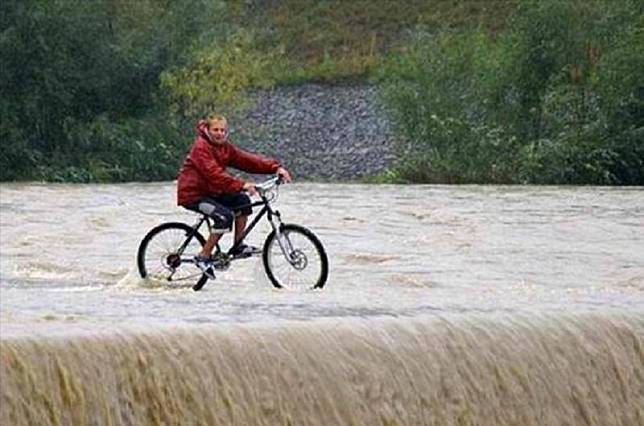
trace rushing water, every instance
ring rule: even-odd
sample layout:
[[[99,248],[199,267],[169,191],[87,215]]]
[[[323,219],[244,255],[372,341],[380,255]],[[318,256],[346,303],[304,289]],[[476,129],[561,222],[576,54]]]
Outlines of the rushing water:
[[[285,221],[307,226],[320,237],[329,255],[330,276],[323,291],[294,292],[273,290],[258,259],[238,261],[199,291],[149,283],[138,278],[134,260],[138,243],[149,229],[164,221],[194,221],[195,215],[174,206],[174,183],[98,185],[5,184],[1,186],[0,314],[2,393],[0,423],[208,423],[402,423],[644,423],[644,189],[635,188],[452,186],[396,186],[297,184],[282,187],[276,204]],[[250,236],[251,243],[261,246],[269,228],[265,223]],[[23,399],[42,386],[44,390],[28,405]],[[95,380],[106,387],[92,387]]]

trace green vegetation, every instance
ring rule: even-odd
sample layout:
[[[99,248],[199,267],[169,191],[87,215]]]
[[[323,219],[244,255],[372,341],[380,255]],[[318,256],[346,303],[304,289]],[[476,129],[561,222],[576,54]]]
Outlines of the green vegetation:
[[[282,0],[273,2],[254,1],[246,11],[235,18],[238,24],[256,28],[256,43],[261,52],[271,51],[273,59],[280,63],[272,71],[273,78],[279,84],[307,81],[334,82],[341,80],[361,80],[379,77],[382,64],[387,61],[388,55],[404,47],[416,31],[421,30],[439,31],[443,29],[479,26],[493,33],[503,26],[507,15],[514,10],[516,0],[499,0],[491,1],[469,0],[448,1],[444,0],[409,0],[401,1],[379,0]]]
[[[452,182],[619,184],[644,184],[644,24],[641,2],[628,0],[617,2],[610,0],[535,0],[523,2],[506,30],[496,38],[481,30],[461,32],[447,31],[436,34],[419,34],[411,48],[391,62],[386,93],[406,142],[400,145],[400,164],[384,178],[389,181]]]
[[[2,180],[35,179],[58,181],[115,181],[169,179],[176,174],[178,160],[185,152],[185,138],[180,135],[181,119],[169,113],[159,87],[159,76],[166,68],[192,59],[192,48],[202,34],[194,29],[207,28],[221,6],[211,1],[185,0],[181,2],[148,0],[126,1],[6,0],[0,6],[0,55],[3,61],[0,70],[0,110],[2,114],[0,166]],[[200,13],[184,14],[186,8],[201,9]]]
[[[399,163],[383,177],[385,181],[644,184],[643,99],[644,40],[642,5],[636,0],[541,0],[480,1],[414,0],[399,2],[384,0],[230,0],[98,0],[87,2],[68,0],[6,0],[0,4],[0,113],[0,171],[2,180],[28,179],[86,182],[172,179],[191,140],[194,120],[209,110],[235,111],[246,107],[244,93],[249,89],[314,81],[334,83],[348,81],[380,83],[401,137]]]

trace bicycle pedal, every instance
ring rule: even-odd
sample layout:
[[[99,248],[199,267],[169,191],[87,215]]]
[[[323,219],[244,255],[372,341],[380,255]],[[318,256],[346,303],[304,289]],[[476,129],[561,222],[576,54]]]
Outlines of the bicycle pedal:
[[[203,274],[207,276],[209,279],[213,279],[213,281],[216,277],[214,271],[215,270],[211,267],[209,267],[204,269],[199,268],[202,270]]]
[[[234,255],[233,254],[233,259],[243,259],[248,258],[253,256],[253,254],[251,253],[242,253]]]
[[[197,259],[195,263],[196,265],[202,272],[205,275],[210,279],[215,279],[216,277],[214,272],[213,263],[211,260],[207,260]]]

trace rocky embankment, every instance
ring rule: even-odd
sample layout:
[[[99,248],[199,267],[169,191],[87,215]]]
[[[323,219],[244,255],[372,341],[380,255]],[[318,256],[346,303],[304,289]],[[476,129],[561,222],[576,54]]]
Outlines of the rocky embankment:
[[[394,133],[374,86],[330,86],[314,84],[298,86],[276,88],[272,90],[258,92],[252,95],[253,107],[242,116],[233,119],[231,125],[231,138],[243,148],[277,158],[291,170],[298,180],[348,180],[376,174],[383,171],[394,159]]]

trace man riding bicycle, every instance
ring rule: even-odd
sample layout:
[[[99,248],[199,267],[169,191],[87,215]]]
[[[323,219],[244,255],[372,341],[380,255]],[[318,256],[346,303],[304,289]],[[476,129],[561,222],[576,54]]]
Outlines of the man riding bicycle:
[[[231,230],[234,222],[235,244],[240,240],[246,227],[248,217],[252,212],[249,196],[257,193],[254,182],[240,179],[229,174],[225,169],[230,166],[252,174],[277,174],[286,182],[290,182],[292,178],[288,170],[281,166],[277,160],[245,151],[234,145],[228,138],[228,125],[226,117],[212,114],[197,124],[197,136],[179,171],[177,190],[177,200],[179,205],[190,210],[208,215],[214,223],[210,236],[196,259],[197,265],[206,273],[211,272],[209,265],[213,250],[223,234]],[[245,257],[260,252],[257,248],[241,243],[231,255],[238,257]]]

